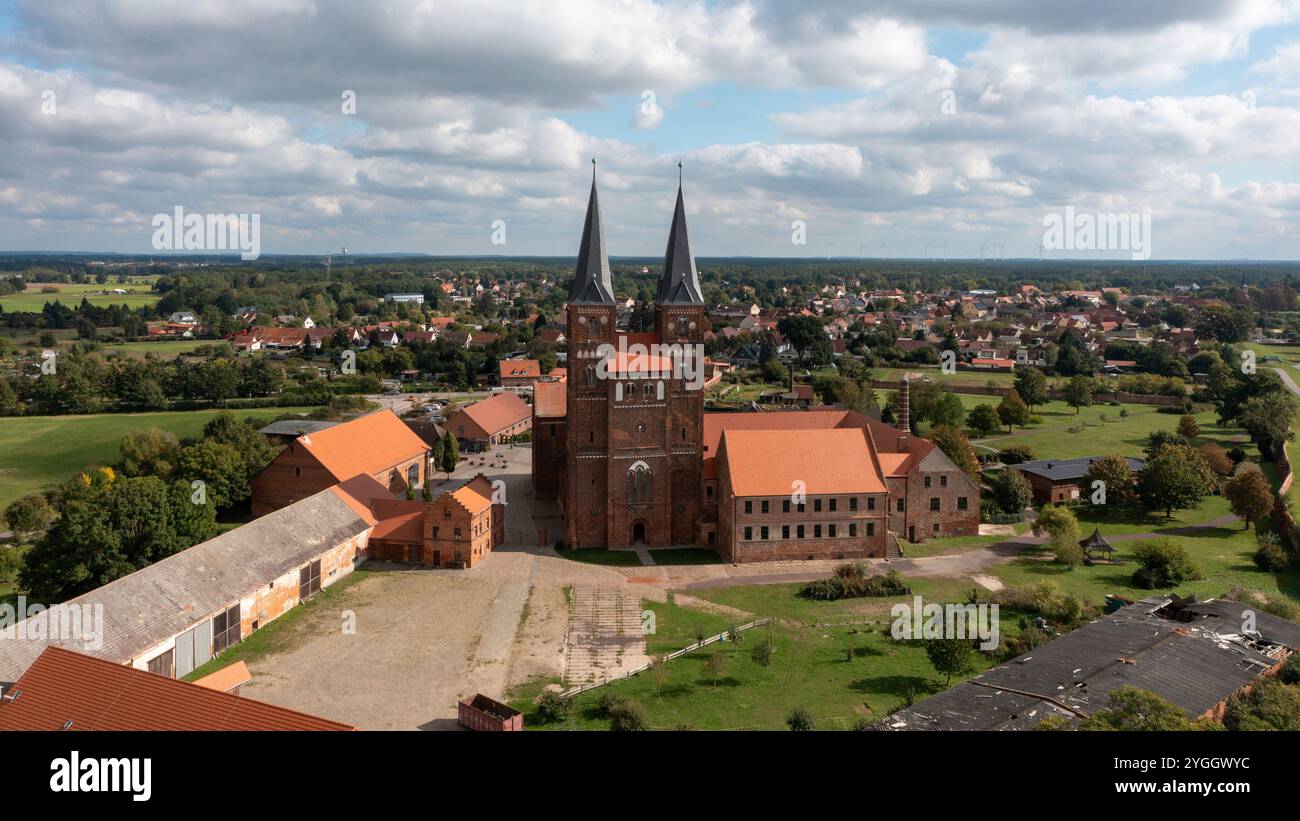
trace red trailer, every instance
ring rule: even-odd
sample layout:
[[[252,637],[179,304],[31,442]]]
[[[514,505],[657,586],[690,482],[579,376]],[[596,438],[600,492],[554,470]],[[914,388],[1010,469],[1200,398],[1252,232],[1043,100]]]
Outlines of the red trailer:
[[[461,725],[472,731],[519,731],[523,729],[523,713],[482,694],[477,694],[471,699],[461,700],[458,705],[458,720]]]

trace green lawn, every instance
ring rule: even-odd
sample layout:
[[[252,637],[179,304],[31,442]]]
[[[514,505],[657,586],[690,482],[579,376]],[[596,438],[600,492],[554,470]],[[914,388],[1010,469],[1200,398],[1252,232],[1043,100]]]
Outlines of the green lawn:
[[[100,351],[106,355],[113,353],[119,353],[137,358],[143,358],[146,354],[151,353],[164,360],[169,360],[179,355],[192,353],[198,346],[220,344],[221,340],[183,340],[179,341],[151,342],[143,341],[126,342],[101,345]]]
[[[19,497],[60,483],[88,466],[113,463],[118,460],[121,439],[130,430],[154,426],[170,431],[183,438],[199,435],[204,425],[220,411],[214,410],[133,414],[106,414],[75,416],[35,416],[1,419],[0,424],[0,510]],[[232,411],[241,419],[250,416],[260,420],[268,420],[286,412],[306,413],[312,408],[291,407]]]
[[[964,386],[984,387],[990,385],[998,387],[1010,387],[1014,381],[1014,374],[1004,372],[987,372],[964,370],[959,370],[953,373],[945,373],[936,367],[912,367],[910,368],[872,368],[871,373],[873,378],[884,381],[899,381],[905,373],[920,374],[956,390]],[[997,402],[1000,397],[987,397]]]
[[[944,679],[933,670],[922,647],[895,643],[890,636],[888,612],[870,624],[815,628],[791,622],[777,622],[771,629],[774,650],[769,668],[762,668],[749,658],[752,646],[766,636],[769,628],[761,627],[745,632],[739,646],[725,641],[667,663],[668,679],[659,691],[652,676],[645,673],[579,695],[569,720],[565,724],[542,725],[531,702],[541,686],[524,688],[513,695],[512,706],[524,711],[526,729],[608,729],[608,720],[598,714],[599,699],[607,693],[635,699],[643,706],[651,729],[733,729],[782,730],[790,710],[799,706],[811,711],[817,729],[851,729],[860,720],[876,721],[903,705],[909,693],[917,699],[944,689]],[[652,654],[692,644],[696,626],[713,635],[726,629],[730,622],[720,617],[647,601],[644,606],[656,612],[658,632],[649,648]],[[778,611],[789,596],[789,584],[743,588],[757,605],[769,596]],[[705,661],[715,649],[727,659],[726,669],[715,685],[705,669]],[[1001,629],[1005,637],[1014,633],[1017,619],[1003,612]],[[991,664],[984,656],[977,656],[978,673]]]
[[[629,550],[610,550],[603,548],[593,548],[567,549],[557,550],[558,555],[562,558],[585,563],[610,566],[640,566],[641,562],[636,552]]]
[[[75,310],[84,297],[92,306],[126,305],[132,309],[154,304],[162,295],[150,290],[150,285],[143,283],[133,283],[122,285],[114,283],[100,284],[67,284],[29,283],[27,290],[21,293],[0,296],[0,305],[7,312],[40,312],[46,303],[57,301]],[[119,288],[127,290],[127,294],[100,293]],[[42,288],[58,288],[56,293],[43,293]]]
[[[955,553],[1012,539],[1016,536],[996,535],[983,536],[975,535],[971,536],[960,536],[932,539],[916,544],[903,543],[902,547],[906,558],[923,558],[948,553]],[[1013,525],[1017,536],[1029,531],[1030,525],[1027,521]]]
[[[1175,591],[1181,594],[1193,593],[1202,598],[1220,597],[1235,587],[1272,594],[1282,593],[1300,602],[1300,572],[1294,567],[1277,574],[1260,571],[1251,560],[1256,545],[1255,530],[1243,531],[1239,524],[1210,529],[1195,536],[1168,536],[1187,551],[1203,575],[1202,579],[1179,585]],[[1069,570],[1046,559],[1045,552],[1032,550],[1008,564],[998,565],[987,571],[1009,586],[1020,586],[1049,581],[1100,606],[1106,594],[1117,594],[1134,599],[1166,592],[1141,589],[1132,584],[1131,576],[1136,569],[1132,552],[1139,541],[1115,542],[1115,558],[1122,564],[1082,566]],[[1122,528],[1102,526],[1103,533],[1116,532]]]
[[[1156,406],[1128,404],[1118,406],[1098,405],[1082,408],[1078,414],[1063,402],[1055,401],[1035,408],[1035,413],[1043,418],[1043,424],[1015,430],[1013,434],[1002,433],[973,441],[984,450],[999,450],[1012,445],[1028,445],[1037,459],[1069,458],[1118,452],[1127,456],[1141,457],[1149,434],[1157,430],[1176,430],[1180,417],[1173,414],[1159,413]],[[1241,429],[1217,425],[1217,413],[1210,411],[1195,416],[1202,433],[1195,443],[1215,442],[1226,448],[1241,446],[1249,452],[1254,450]],[[983,397],[961,395],[964,404],[971,408],[987,399]],[[1120,418],[1120,409],[1128,410],[1128,417]],[[1069,430],[1083,425],[1082,429],[1073,433]],[[1103,413],[1108,421],[1100,420]]]

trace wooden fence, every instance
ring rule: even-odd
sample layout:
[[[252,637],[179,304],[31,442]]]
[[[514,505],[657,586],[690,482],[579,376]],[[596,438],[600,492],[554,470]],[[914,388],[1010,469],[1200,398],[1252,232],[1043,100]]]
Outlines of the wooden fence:
[[[1296,533],[1296,523],[1292,512],[1287,504],[1287,497],[1294,478],[1288,451],[1288,443],[1284,442],[1277,450],[1276,464],[1279,474],[1282,478],[1274,502],[1272,516],[1279,531],[1297,554],[1300,555],[1300,544],[1297,544]]]
[[[575,696],[606,685],[613,682],[623,680],[650,669],[654,664],[649,663],[615,676],[608,677],[603,680],[573,687],[563,691],[562,695],[567,697]],[[728,630],[663,656],[664,663],[722,640],[731,633],[732,629]],[[760,626],[768,625],[772,620],[771,616],[732,628],[738,633]]]

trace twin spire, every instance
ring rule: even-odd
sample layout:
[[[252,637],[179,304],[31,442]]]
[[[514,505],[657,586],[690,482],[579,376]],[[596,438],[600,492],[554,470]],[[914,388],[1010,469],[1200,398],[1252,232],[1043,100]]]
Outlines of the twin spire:
[[[613,289],[599,209],[595,177],[595,161],[593,157],[593,180],[574,278],[569,299],[570,304],[614,304]],[[659,284],[656,301],[660,304],[704,304],[697,271],[688,236],[681,180],[681,165],[679,161],[679,185],[674,213],[670,230],[663,271]]]

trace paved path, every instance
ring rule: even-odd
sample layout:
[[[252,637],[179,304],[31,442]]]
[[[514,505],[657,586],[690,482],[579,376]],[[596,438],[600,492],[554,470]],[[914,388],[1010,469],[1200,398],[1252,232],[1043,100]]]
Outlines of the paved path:
[[[1283,368],[1275,367],[1273,369],[1279,376],[1286,387],[1295,395],[1300,396],[1300,385],[1297,384],[1289,372]]]

